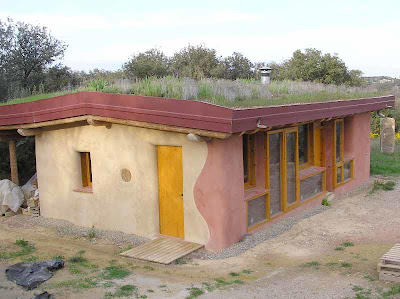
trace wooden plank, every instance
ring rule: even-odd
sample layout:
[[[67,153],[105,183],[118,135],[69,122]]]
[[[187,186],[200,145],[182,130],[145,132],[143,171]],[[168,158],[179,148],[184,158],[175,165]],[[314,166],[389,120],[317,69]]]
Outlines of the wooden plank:
[[[164,260],[164,263],[168,264],[177,259],[181,257],[185,256],[194,251],[202,247],[203,246],[192,246],[192,247],[187,249],[186,251],[178,253],[180,254],[178,255],[176,255]]]
[[[165,264],[168,264],[179,258],[184,256],[204,246],[200,244],[195,243],[187,242],[181,239],[170,237],[166,237],[162,236],[148,243],[139,246],[122,253],[120,254],[123,256]]]
[[[181,247],[178,251],[167,256],[163,257],[163,259],[162,259],[164,263],[170,263],[178,258],[179,258],[186,255],[195,250],[197,249],[193,249],[197,247],[196,244],[188,243],[189,244],[185,244],[185,246]]]
[[[140,254],[140,253],[145,251],[150,250],[154,247],[156,247],[158,243],[164,242],[164,239],[162,238],[157,238],[157,239],[152,241],[148,243],[143,244],[130,250],[129,251],[134,254]],[[125,254],[127,252],[125,252],[121,254]]]
[[[159,250],[153,252],[145,258],[153,261],[159,257],[159,256],[170,255],[174,252],[178,251],[183,245],[182,243],[174,242],[171,244],[168,245],[170,246],[166,246],[162,248]]]
[[[176,246],[171,250],[162,252],[156,256],[155,255],[154,260],[162,260],[166,257],[170,257],[172,255],[179,254],[179,252],[183,251],[188,245],[192,243],[185,243],[181,242],[183,243],[178,244],[178,246]]]
[[[151,260],[153,256],[170,248],[180,244],[178,244],[172,240],[164,240],[166,241],[158,244],[160,245],[156,247],[151,250],[149,250],[138,255],[135,255],[145,259],[149,259]]]

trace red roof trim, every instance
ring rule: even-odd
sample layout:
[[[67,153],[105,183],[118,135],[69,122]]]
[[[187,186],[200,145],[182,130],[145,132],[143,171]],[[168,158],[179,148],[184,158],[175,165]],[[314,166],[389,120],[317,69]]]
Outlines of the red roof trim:
[[[241,109],[233,109],[196,101],[160,98],[131,95],[101,93],[97,92],[81,92],[33,102],[11,105],[0,106],[0,126],[35,123],[85,115],[91,115],[138,121],[206,130],[229,133],[234,133],[257,128],[257,120],[260,119],[261,124],[269,127],[307,121],[373,111],[387,108],[394,105],[394,96],[389,96],[352,100],[335,101],[319,103],[297,104],[291,105]]]

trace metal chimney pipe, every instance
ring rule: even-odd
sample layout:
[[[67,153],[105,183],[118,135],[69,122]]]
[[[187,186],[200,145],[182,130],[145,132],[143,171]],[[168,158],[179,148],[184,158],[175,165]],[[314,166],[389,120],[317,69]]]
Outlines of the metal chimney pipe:
[[[270,83],[270,76],[273,69],[268,67],[264,67],[266,68],[260,68],[259,70],[261,73],[261,84],[262,84],[266,85]]]

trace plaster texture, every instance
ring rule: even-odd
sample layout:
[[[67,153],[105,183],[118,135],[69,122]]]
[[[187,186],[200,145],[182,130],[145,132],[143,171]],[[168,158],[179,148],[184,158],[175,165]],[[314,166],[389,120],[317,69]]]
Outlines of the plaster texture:
[[[206,220],[209,227],[210,235],[209,241],[206,245],[206,249],[212,251],[219,251],[241,240],[242,236],[246,233],[246,207],[244,199],[243,161],[242,144],[242,137],[233,136],[224,140],[218,140],[214,139],[208,143],[208,157],[203,170],[195,186],[194,192],[196,203],[200,212]]]
[[[36,137],[36,150],[38,179],[41,201],[41,214],[45,217],[69,220],[77,225],[125,232],[151,238],[159,234],[158,174],[157,169],[157,145],[182,146],[183,163],[184,211],[185,240],[206,245],[209,239],[209,228],[196,206],[193,191],[196,182],[206,162],[208,149],[206,143],[188,141],[185,134],[174,133],[120,125],[112,125],[111,130],[104,127],[85,126],[44,132]],[[80,159],[79,152],[91,152],[93,183],[93,193],[81,193],[73,190],[82,187]],[[128,169],[131,173],[131,181],[125,182],[121,176],[122,169]]]

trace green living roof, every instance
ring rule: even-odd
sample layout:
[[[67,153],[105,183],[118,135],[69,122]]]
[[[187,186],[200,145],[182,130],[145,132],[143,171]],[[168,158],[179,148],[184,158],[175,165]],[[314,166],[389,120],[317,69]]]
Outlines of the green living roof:
[[[22,98],[16,98],[0,105],[6,105],[30,102],[38,100],[50,98],[61,95],[82,91],[96,91],[108,93],[127,94],[169,98],[194,100],[206,102],[227,107],[250,107],[271,106],[304,103],[321,102],[372,97],[385,95],[386,94],[367,87],[356,87],[329,85],[311,82],[279,81],[272,81],[269,85],[265,85],[253,80],[239,80],[205,79],[197,81],[189,78],[178,78],[170,76],[163,78],[149,78],[135,82],[127,80],[118,80],[112,83],[109,83],[103,80],[95,80],[90,82],[85,86],[80,88],[51,93],[38,94]]]

